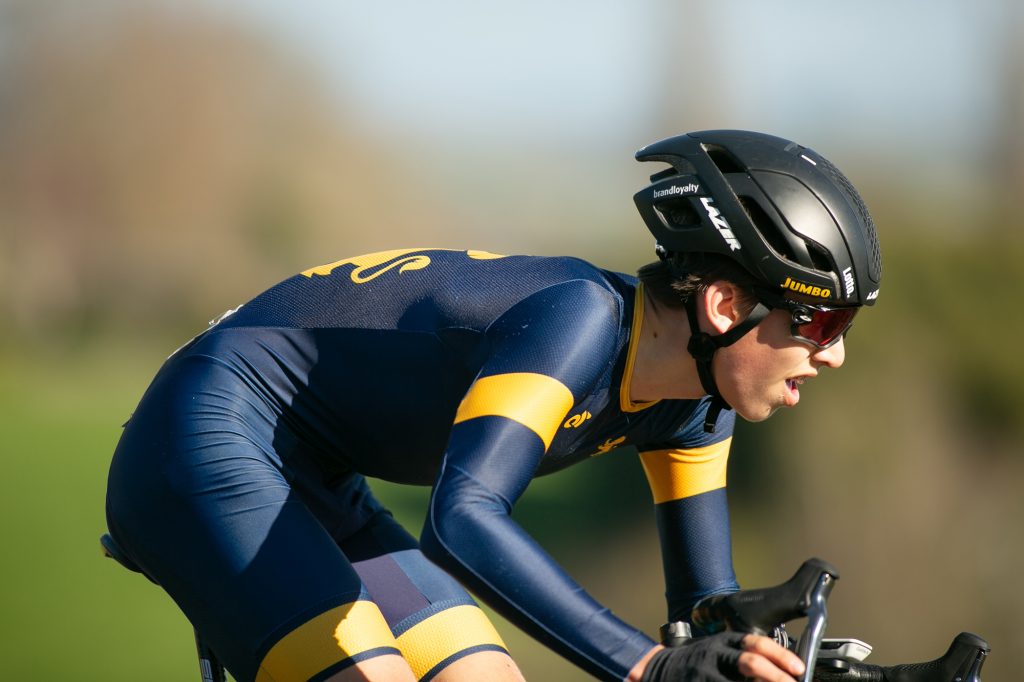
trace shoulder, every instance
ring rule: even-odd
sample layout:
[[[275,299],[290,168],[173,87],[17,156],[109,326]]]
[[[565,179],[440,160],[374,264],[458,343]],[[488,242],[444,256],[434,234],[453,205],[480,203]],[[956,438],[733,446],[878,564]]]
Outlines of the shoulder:
[[[488,362],[493,372],[522,371],[522,367],[558,379],[576,396],[584,395],[594,383],[616,363],[628,337],[625,306],[621,294],[603,283],[587,279],[570,279],[551,284],[528,295],[509,308],[486,329],[490,357]]]
[[[518,289],[525,294],[523,298],[531,303],[549,304],[556,303],[567,307],[559,309],[560,314],[571,314],[574,308],[584,312],[601,312],[613,310],[621,314],[627,300],[631,302],[636,289],[636,279],[624,274],[606,270],[580,258],[565,256],[523,256],[509,258],[508,268],[516,273],[508,284]],[[584,308],[596,305],[593,309]]]
[[[531,335],[541,329],[553,337],[562,337],[566,336],[599,338],[607,335],[617,337],[625,322],[626,301],[622,293],[602,281],[597,281],[587,278],[578,278],[552,282],[518,300],[493,322],[489,332],[519,336]]]

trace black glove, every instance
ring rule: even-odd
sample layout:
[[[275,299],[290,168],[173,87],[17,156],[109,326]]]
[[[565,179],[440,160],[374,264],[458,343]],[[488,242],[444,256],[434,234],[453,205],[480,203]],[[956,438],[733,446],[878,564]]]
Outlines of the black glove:
[[[641,682],[730,682],[741,681],[745,678],[738,672],[738,660],[742,650],[743,633],[723,632],[713,635],[689,640],[682,645],[658,651],[647,664]]]

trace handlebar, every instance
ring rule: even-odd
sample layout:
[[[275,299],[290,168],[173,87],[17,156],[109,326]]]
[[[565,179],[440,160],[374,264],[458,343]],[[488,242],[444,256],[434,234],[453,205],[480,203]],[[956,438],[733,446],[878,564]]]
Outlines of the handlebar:
[[[796,654],[805,662],[806,670],[800,681],[809,682],[813,679],[816,656],[824,634],[827,617],[826,603],[839,572],[828,562],[814,558],[804,562],[792,578],[776,587],[746,590],[724,595],[714,595],[698,602],[691,615],[692,622],[710,632],[724,629],[766,635],[782,623],[806,616],[808,620],[805,632],[797,645]]]
[[[784,583],[773,587],[745,590],[723,595],[713,595],[698,602],[693,608],[691,619],[694,624],[710,632],[726,629],[765,635],[778,625],[807,615],[813,608],[818,606],[822,597],[827,597],[839,575],[836,569],[822,559],[809,559],[803,563],[794,576]]]
[[[888,667],[862,663],[858,659],[870,652],[870,647],[859,642],[866,650],[856,657],[825,654],[820,651],[827,621],[826,601],[840,574],[830,563],[815,558],[804,562],[791,579],[777,586],[708,597],[695,604],[691,614],[692,623],[709,633],[725,630],[775,636],[777,641],[793,649],[782,626],[790,620],[807,617],[807,625],[794,649],[807,668],[800,682],[980,682],[980,671],[991,648],[983,638],[967,632],[958,634],[944,655],[929,662]],[[673,642],[665,641],[666,646],[679,643],[679,631],[670,627],[663,632],[673,634]]]
[[[818,671],[813,679],[817,682],[928,682],[981,682],[980,671],[991,648],[984,639],[971,633],[963,632],[958,635],[943,656],[928,662],[887,667],[841,660],[820,660]]]

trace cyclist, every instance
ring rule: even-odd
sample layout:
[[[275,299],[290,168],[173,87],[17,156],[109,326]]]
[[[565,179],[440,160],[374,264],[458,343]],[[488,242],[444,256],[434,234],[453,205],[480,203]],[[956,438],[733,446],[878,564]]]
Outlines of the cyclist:
[[[724,473],[736,413],[755,422],[799,401],[799,384],[844,360],[843,337],[859,307],[875,302],[881,270],[875,229],[856,190],[827,160],[811,150],[775,137],[742,131],[711,131],[673,137],[640,150],[636,157],[669,164],[634,199],[661,256],[634,278],[570,258],[501,256],[485,252],[411,248],[345,259],[292,276],[226,315],[167,359],[128,422],[111,465],[107,501],[108,529],[130,557],[170,594],[238,680],[481,680],[522,679],[500,638],[464,588],[469,588],[515,624],[596,677],[609,680],[791,680],[801,662],[768,638],[721,633],[697,638],[684,647],[665,649],[590,598],[510,517],[510,510],[532,479],[621,446],[637,447],[652,489],[661,540],[670,620],[683,620],[697,598],[739,589],[733,574]],[[363,476],[433,487],[424,527],[418,542],[374,499]]]

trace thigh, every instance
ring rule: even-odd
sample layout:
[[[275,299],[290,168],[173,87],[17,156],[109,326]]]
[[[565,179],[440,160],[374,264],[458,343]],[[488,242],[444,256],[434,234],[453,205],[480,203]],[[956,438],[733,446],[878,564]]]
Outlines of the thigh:
[[[316,466],[302,455],[297,439],[279,427],[261,429],[253,425],[272,424],[274,415],[263,410],[259,400],[246,400],[223,372],[193,362],[184,371],[164,375],[145,396],[126,428],[112,463],[108,485],[108,526],[130,558],[167,591],[238,680],[323,680],[354,665],[401,654],[420,680],[436,678],[480,659],[507,658],[501,638],[464,588],[423,556],[416,541],[376,502],[362,477],[352,472],[327,485]],[[283,462],[277,450],[290,452]]]
[[[133,561],[165,589],[207,641],[236,680],[320,680],[357,662],[400,653],[385,619],[366,591],[357,572],[293,485],[294,480],[266,441],[246,427],[252,420],[217,402],[226,391],[204,391],[199,388],[150,394],[130,421],[114,456],[108,487],[108,522],[111,533]],[[345,487],[361,494],[362,480],[352,476]]]
[[[387,512],[377,514],[362,530],[341,542],[340,546],[358,573],[370,599],[376,603],[396,638],[398,648],[419,680],[442,679],[452,670],[498,671],[503,668],[515,669],[502,640],[488,618],[462,586],[423,555],[414,540]],[[507,679],[496,674],[472,679]]]

